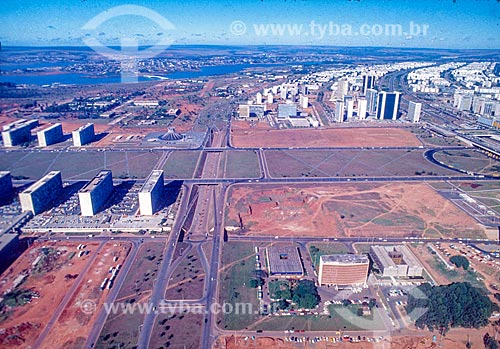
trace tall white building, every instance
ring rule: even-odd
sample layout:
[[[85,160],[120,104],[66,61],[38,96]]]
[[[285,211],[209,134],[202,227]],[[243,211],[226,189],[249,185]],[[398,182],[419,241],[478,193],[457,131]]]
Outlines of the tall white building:
[[[73,144],[75,146],[82,146],[92,142],[95,138],[94,125],[93,123],[90,123],[83,126],[72,132]]]
[[[262,95],[259,91],[256,95],[256,103],[258,104],[262,104]]]
[[[300,98],[300,104],[301,108],[305,109],[306,108],[307,108],[309,104],[309,100],[307,96],[301,95]]]
[[[366,118],[367,112],[367,100],[364,98],[359,98],[358,101],[358,117],[360,120],[364,120]]]
[[[159,170],[153,170],[147,179],[142,187],[139,192],[139,198],[140,214],[150,216],[154,214],[159,208],[161,203],[164,187],[164,180],[163,171]]]
[[[408,119],[412,121],[413,123],[417,123],[420,121],[421,111],[422,104],[417,102],[409,101],[408,112]]]
[[[38,142],[39,146],[46,146],[51,145],[57,143],[61,141],[63,137],[63,132],[61,123],[57,123],[49,127],[37,132],[37,134]]]
[[[272,104],[274,102],[273,98],[273,94],[271,93],[270,92],[267,96],[267,102],[268,104]]]
[[[30,211],[35,215],[36,215],[46,210],[57,198],[62,192],[62,185],[61,172],[57,171],[51,171],[38,181],[19,194],[20,201],[23,212]]]
[[[110,197],[113,191],[112,172],[109,170],[102,170],[78,192],[79,199],[82,216],[93,216],[103,207]]]
[[[354,102],[352,98],[351,99],[347,99],[345,102],[345,104],[347,108],[347,120],[351,120],[353,118],[354,106]]]
[[[335,104],[335,121],[341,123],[344,121],[344,115],[345,111],[344,102],[340,100],[337,100]]]

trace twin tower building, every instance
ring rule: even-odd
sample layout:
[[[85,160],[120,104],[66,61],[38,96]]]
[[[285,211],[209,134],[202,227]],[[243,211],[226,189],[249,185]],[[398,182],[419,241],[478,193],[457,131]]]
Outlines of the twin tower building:
[[[61,174],[59,171],[52,171],[25,190],[19,194],[21,205],[23,211],[31,211],[35,216],[52,207],[63,196],[63,188]],[[111,170],[102,170],[78,192],[79,202],[82,216],[93,216],[102,210],[113,195],[114,190]],[[164,191],[164,182],[163,171],[159,170],[153,170],[141,188],[138,195],[139,201],[140,215],[147,216],[152,215],[161,208],[162,198]]]

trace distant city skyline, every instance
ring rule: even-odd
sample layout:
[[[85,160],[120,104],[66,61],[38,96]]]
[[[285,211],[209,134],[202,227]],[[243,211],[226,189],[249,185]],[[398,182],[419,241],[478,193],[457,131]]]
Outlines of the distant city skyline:
[[[222,45],[321,45],[344,46],[381,46],[417,48],[500,49],[500,38],[497,34],[500,30],[500,4],[497,0],[470,1],[458,0],[422,1],[342,0],[336,1],[280,0],[204,1],[137,1],[133,3],[111,0],[82,0],[71,2],[56,0],[41,2],[30,0],[4,0],[1,7],[2,24],[0,28],[0,40],[3,46],[85,46],[84,37],[94,37],[105,45],[119,45],[123,39],[134,40],[140,45],[151,45],[164,38],[174,45],[199,44]],[[113,7],[127,4],[141,6],[156,12],[171,23],[175,29],[168,28],[147,18],[136,15],[113,16]],[[81,28],[93,18],[110,9],[109,18],[90,30]],[[403,33],[387,34],[387,27],[391,29],[393,25],[401,26]]]

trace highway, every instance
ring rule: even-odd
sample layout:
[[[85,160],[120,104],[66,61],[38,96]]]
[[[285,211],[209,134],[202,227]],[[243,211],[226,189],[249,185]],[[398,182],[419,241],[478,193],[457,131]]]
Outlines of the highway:
[[[210,266],[210,270],[208,274],[208,283],[206,295],[206,309],[201,340],[201,348],[211,348],[213,343],[212,337],[211,337],[215,322],[215,315],[211,310],[212,304],[218,303],[218,280],[219,264],[221,256],[222,240],[223,242],[222,236],[224,232],[223,218],[224,204],[227,187],[223,185],[219,194],[218,201],[214,190],[214,231],[213,246]]]
[[[171,263],[176,244],[178,241],[185,218],[186,217],[180,213],[186,212],[186,208],[190,194],[190,189],[184,195],[185,200],[182,201],[181,206],[178,211],[181,216],[177,219],[167,242],[163,257],[163,260],[157,274],[157,279],[153,287],[152,294],[150,298],[149,303],[156,309],[164,298],[167,285],[169,279],[169,275],[168,271]],[[155,322],[156,316],[155,312],[146,313],[144,320],[138,339],[137,346],[140,349],[146,349],[149,347],[149,343]]]
[[[118,294],[123,284],[126,279],[132,265],[136,257],[139,250],[139,245],[140,243],[137,238],[128,240],[132,243],[132,248],[123,265],[120,272],[117,275],[116,281],[107,296],[105,300],[105,304],[111,305],[115,301]],[[97,341],[100,334],[105,323],[106,319],[108,315],[104,306],[99,311],[98,315],[95,319],[91,330],[87,337],[84,348],[92,348]],[[100,241],[97,238],[96,241]]]

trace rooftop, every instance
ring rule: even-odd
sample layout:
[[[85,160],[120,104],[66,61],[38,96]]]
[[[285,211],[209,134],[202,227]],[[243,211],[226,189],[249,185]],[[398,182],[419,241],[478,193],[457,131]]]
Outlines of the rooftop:
[[[53,129],[60,127],[61,127],[61,123],[58,123],[54,124],[46,128],[39,131],[37,132],[46,132]]]
[[[294,275],[299,274],[303,274],[303,268],[301,259],[299,251],[296,246],[281,246],[271,246],[266,249],[269,266],[271,274],[292,274]]]
[[[320,257],[322,263],[337,264],[364,264],[369,263],[368,255],[364,254],[335,254],[333,255],[323,255]]]
[[[163,170],[153,170],[146,180],[142,187],[141,188],[140,192],[143,193],[147,193],[151,192],[160,178],[163,174]]]
[[[111,176],[112,175],[112,171],[108,170],[102,170],[89,182],[79,191],[80,193],[91,192],[97,187],[105,180],[107,176]]]
[[[33,184],[28,188],[21,193],[28,194],[34,192],[58,175],[60,176],[61,171],[52,171]]]
[[[94,125],[93,123],[89,123],[85,125],[83,125],[73,132],[77,131],[75,132],[80,132],[85,130],[86,129],[90,127],[93,127]]]

